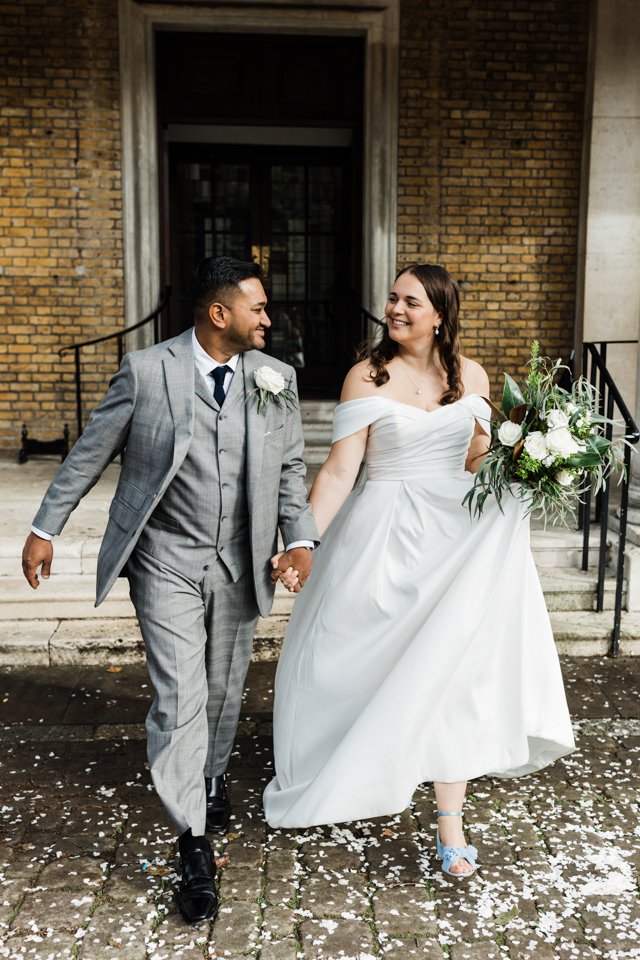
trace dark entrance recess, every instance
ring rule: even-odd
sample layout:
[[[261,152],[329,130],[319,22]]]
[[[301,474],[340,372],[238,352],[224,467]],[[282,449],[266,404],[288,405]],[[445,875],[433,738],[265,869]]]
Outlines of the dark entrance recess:
[[[172,310],[166,335],[174,335],[192,324],[188,304],[188,280],[194,264],[204,256],[229,255],[259,262],[270,303],[267,309],[272,322],[266,351],[296,366],[302,395],[335,397],[361,335],[360,302],[361,246],[363,43],[359,37],[319,37],[160,32],[156,35],[159,121],[163,186],[163,268],[165,281],[173,287]]]

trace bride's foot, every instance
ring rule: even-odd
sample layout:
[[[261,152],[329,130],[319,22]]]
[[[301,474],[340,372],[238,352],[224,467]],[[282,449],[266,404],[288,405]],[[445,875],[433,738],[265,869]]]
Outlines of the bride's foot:
[[[446,874],[462,878],[467,877],[474,873],[476,868],[477,849],[470,845],[466,845],[461,822],[462,812],[438,812],[437,849],[437,854],[442,860],[442,871]]]

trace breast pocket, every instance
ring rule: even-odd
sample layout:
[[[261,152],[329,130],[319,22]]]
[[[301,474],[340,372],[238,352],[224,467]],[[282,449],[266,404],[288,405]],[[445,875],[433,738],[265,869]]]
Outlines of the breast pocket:
[[[284,430],[285,424],[281,424],[273,429],[265,433],[264,440],[265,446],[284,440]]]

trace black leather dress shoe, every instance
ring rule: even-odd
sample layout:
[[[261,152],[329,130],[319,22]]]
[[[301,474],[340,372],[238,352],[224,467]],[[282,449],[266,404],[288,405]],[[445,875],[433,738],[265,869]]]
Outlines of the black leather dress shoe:
[[[218,907],[218,899],[213,881],[216,871],[216,866],[208,843],[206,839],[201,845],[191,849],[181,857],[180,862],[182,877],[182,882],[176,893],[176,898],[183,916],[188,923],[194,923],[215,918]]]
[[[206,828],[207,832],[218,834],[225,834],[228,828],[232,812],[226,789],[225,774],[212,778],[205,778],[205,782],[207,795],[206,800]]]

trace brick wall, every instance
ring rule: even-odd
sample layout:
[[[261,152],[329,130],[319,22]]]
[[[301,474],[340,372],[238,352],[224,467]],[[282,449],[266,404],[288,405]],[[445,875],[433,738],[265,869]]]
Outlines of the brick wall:
[[[548,354],[568,356],[573,332],[580,162],[589,0],[402,0],[399,160],[399,264],[415,259],[442,262],[462,281],[465,352],[485,363],[497,388],[503,370],[521,366],[531,337],[538,336]],[[66,421],[74,431],[73,359],[60,364],[56,349],[80,337],[91,338],[123,327],[117,3],[113,0],[24,1],[19,4],[3,3],[0,25],[0,233],[0,336],[9,359],[0,372],[0,449],[16,451],[22,421],[42,440],[59,435]],[[116,359],[100,349],[84,364],[88,409],[103,392]]]
[[[402,0],[399,201],[399,264],[414,260],[439,261],[462,282],[464,351],[487,366],[495,391],[502,386],[502,372],[522,368],[532,338],[537,336],[548,355],[568,357],[573,340],[580,171],[589,5],[588,0],[446,0]]]
[[[57,348],[77,338],[90,338],[121,327],[123,314],[117,13],[115,0],[40,2],[21,0],[20,4],[3,3],[0,21],[0,194],[2,201],[0,212],[0,319],[3,350],[10,358],[0,371],[0,448],[16,450],[23,421],[40,440],[61,435],[64,421],[74,428],[72,358],[60,363]],[[104,391],[107,358],[99,353],[86,364],[85,375],[94,399]]]

